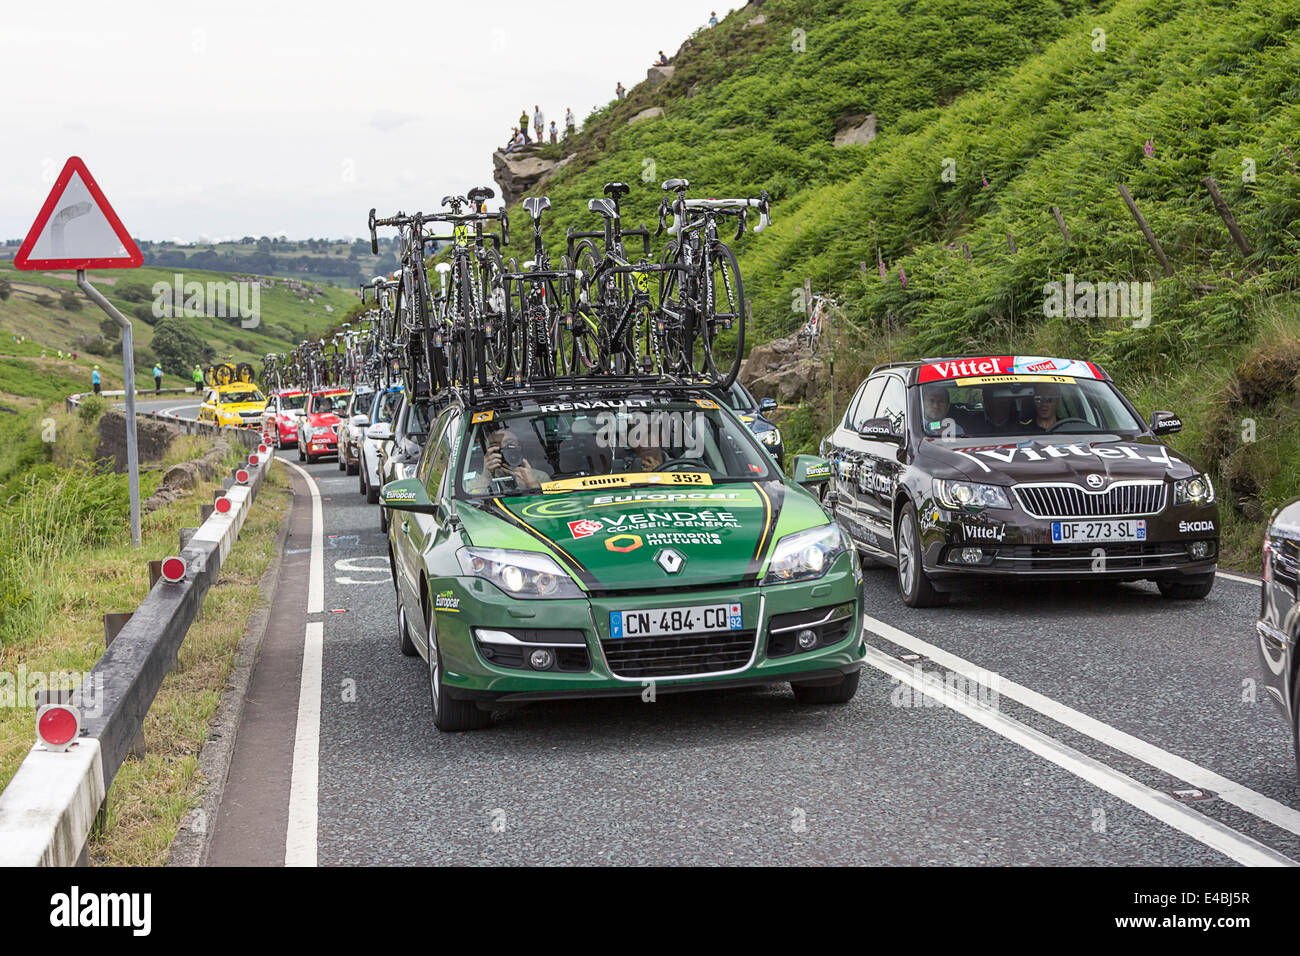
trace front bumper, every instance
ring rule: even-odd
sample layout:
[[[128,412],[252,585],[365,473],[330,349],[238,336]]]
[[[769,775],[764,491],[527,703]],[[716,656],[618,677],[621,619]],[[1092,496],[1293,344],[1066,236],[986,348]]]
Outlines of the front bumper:
[[[656,693],[787,682],[830,683],[860,668],[865,651],[861,634],[860,575],[854,555],[843,555],[826,575],[814,581],[762,587],[739,585],[693,589],[666,596],[664,592],[599,592],[585,598],[527,601],[511,598],[481,579],[466,577],[445,578],[434,586],[437,635],[444,666],[444,685],[449,696],[504,704],[565,697],[602,697],[641,694],[652,684]],[[609,612],[714,604],[740,604],[742,627],[732,631],[658,638],[613,638]],[[811,624],[820,642],[809,651],[792,648],[790,621],[796,629]],[[529,653],[538,647],[558,648],[554,668],[534,671],[527,663]],[[513,634],[524,647],[504,647],[480,640],[477,629]],[[826,611],[830,622],[817,625],[809,610]],[[513,652],[515,667],[501,664]]]
[[[928,500],[919,516],[924,569],[932,582],[956,584],[966,579],[994,576],[1041,579],[1177,580],[1198,577],[1215,572],[1219,548],[1219,520],[1216,506],[1173,505],[1156,514],[1116,519],[1075,517],[1054,519],[1033,517],[1016,508],[1009,511],[954,512]],[[1145,521],[1146,537],[1142,541],[1055,543],[1052,527],[1054,520],[1086,522]],[[960,556],[969,549],[978,549],[982,555],[978,563],[969,563]],[[1196,556],[1191,546],[1200,541],[1209,548],[1205,557]]]

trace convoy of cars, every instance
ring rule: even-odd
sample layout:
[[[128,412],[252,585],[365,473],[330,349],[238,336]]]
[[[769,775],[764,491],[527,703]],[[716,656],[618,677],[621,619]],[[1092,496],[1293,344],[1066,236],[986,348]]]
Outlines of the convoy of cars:
[[[1022,356],[961,356],[892,363],[872,369],[815,456],[797,455],[787,472],[781,429],[765,416],[776,404],[743,388],[666,393],[625,384],[586,390],[581,397],[536,395],[466,405],[458,393],[412,402],[399,387],[375,393],[338,389],[276,392],[259,411],[264,436],[281,448],[296,441],[301,459],[338,453],[340,468],[359,475],[359,491],[380,508],[398,609],[396,628],[401,653],[425,659],[435,724],[444,731],[486,728],[493,711],[551,698],[642,694],[788,682],[802,703],[841,703],[853,698],[865,649],[860,630],[862,567],[891,566],[902,601],[915,608],[944,604],[953,591],[991,577],[1043,580],[1152,581],[1167,599],[1204,599],[1214,586],[1220,535],[1218,504],[1211,477],[1160,439],[1182,428],[1176,413],[1156,410],[1144,418],[1097,364],[1074,359]],[[1265,542],[1258,639],[1266,689],[1287,720],[1300,774],[1300,502],[1299,498],[1273,514]],[[650,450],[631,439],[628,418],[695,415],[697,431]],[[209,415],[242,411],[234,395],[218,388],[204,403]],[[602,426],[624,441],[600,440]]]

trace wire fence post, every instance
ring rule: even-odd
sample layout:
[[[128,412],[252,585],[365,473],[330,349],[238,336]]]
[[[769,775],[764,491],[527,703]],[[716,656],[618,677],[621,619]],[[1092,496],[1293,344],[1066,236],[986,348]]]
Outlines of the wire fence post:
[[[1253,253],[1253,249],[1240,228],[1233,214],[1223,198],[1215,180],[1211,177],[1205,177],[1202,181],[1209,193],[1216,209],[1223,220],[1230,234],[1244,257],[1248,257]]]
[[[1118,183],[1118,190],[1138,224],[1161,265],[1166,276],[1173,276],[1174,272],[1164,252],[1151,229],[1137,207],[1124,183]]]

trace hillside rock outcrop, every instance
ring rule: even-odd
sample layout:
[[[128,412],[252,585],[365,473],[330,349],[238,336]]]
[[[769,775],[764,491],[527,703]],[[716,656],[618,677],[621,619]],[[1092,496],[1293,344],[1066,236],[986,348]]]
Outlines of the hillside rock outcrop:
[[[830,387],[829,369],[822,357],[815,358],[800,349],[794,335],[754,347],[741,366],[739,377],[757,398],[774,397],[780,404],[796,404],[808,400],[811,396],[825,393]]]
[[[672,66],[651,66],[647,72],[647,82],[650,88],[654,89],[669,81],[673,76],[676,68]]]
[[[545,159],[535,150],[524,147],[507,154],[501,149],[493,153],[494,176],[504,202],[508,206],[533,193],[543,186],[556,171],[563,168],[576,158],[576,152],[559,160]]]
[[[877,118],[875,114],[853,114],[842,118],[838,121],[834,138],[834,146],[839,147],[857,144],[866,145],[873,141],[877,134]]]

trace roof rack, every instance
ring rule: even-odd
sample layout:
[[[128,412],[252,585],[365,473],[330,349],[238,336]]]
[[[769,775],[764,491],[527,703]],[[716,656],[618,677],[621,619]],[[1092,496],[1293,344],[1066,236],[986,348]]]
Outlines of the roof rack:
[[[615,394],[649,393],[667,395],[684,395],[714,388],[717,384],[711,380],[685,381],[666,376],[626,375],[591,375],[544,379],[534,379],[515,387],[498,386],[486,391],[476,389],[461,396],[468,407],[485,409],[520,404],[529,401],[543,401],[547,403],[582,400],[596,396]]]

